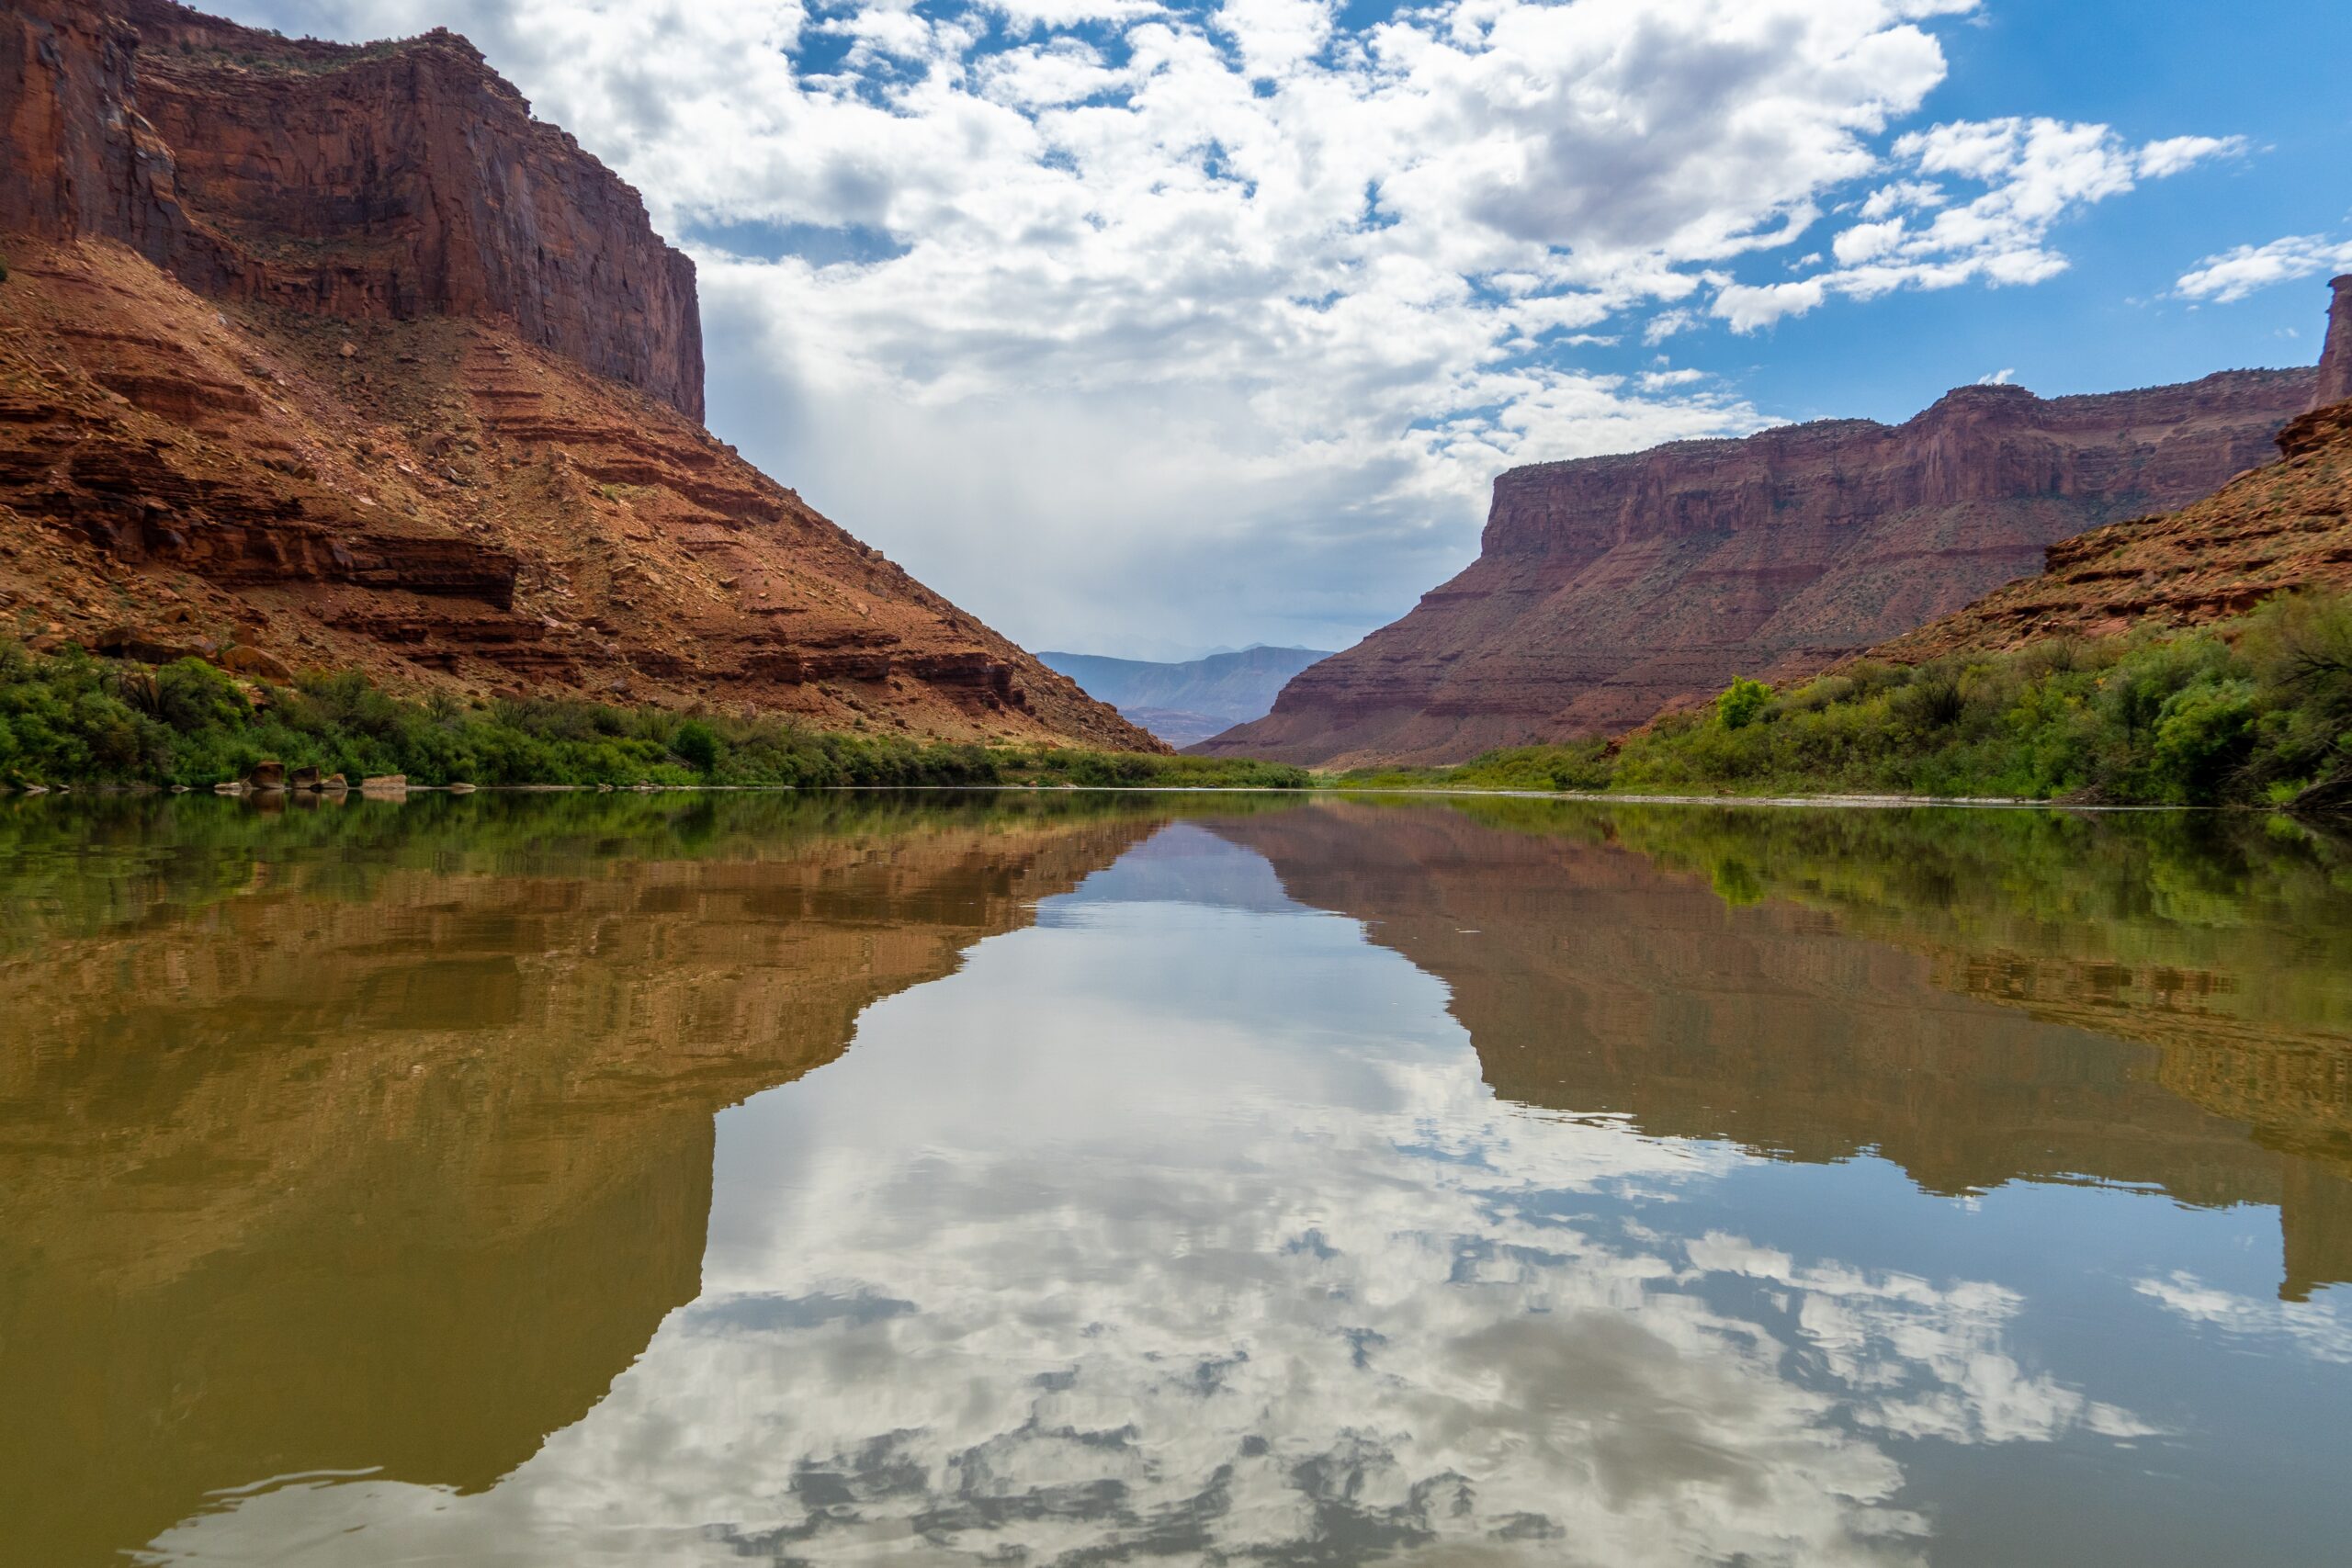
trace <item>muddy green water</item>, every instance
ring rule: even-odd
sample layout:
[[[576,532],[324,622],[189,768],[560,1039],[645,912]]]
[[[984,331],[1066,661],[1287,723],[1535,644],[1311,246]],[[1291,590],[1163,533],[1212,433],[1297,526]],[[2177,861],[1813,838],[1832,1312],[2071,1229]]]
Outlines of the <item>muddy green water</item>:
[[[0,1562],[34,1564],[1132,1563],[2322,1565],[2352,1557],[2352,852],[2289,826],[2221,818],[1085,795],[449,797],[276,810],[210,799],[0,804]]]

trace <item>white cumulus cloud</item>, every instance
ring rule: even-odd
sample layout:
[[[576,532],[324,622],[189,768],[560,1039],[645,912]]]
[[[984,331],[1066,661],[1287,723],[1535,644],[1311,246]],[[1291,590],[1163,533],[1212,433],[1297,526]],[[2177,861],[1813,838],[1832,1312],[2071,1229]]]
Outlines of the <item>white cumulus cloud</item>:
[[[1336,646],[1388,618],[1469,557],[1493,472],[1510,464],[1761,428],[1767,415],[1712,384],[1618,372],[1608,347],[1718,322],[1747,332],[1826,303],[1905,288],[2036,282],[2065,265],[2050,235],[2069,214],[2236,148],[2202,135],[2132,145],[2107,127],[2026,118],[1904,129],[1949,71],[1935,28],[1974,0],[1441,0],[1349,28],[1332,0],[1220,0],[1212,9],[1135,0],[997,0],[954,10],[896,0],[712,0],[659,7],[565,0],[219,0],[242,19],[356,39],[457,27],[535,101],[643,191],[659,224],[702,260],[715,424],[780,477],[969,608],[1024,641],[1148,655],[1254,639]],[[1817,232],[1837,213],[1833,259],[1789,270],[1770,254]],[[1758,287],[1736,275],[1750,261],[1785,279]]]
[[[2236,301],[2274,284],[2352,269],[2352,241],[2331,240],[2322,236],[2290,236],[2260,246],[2242,245],[2227,253],[2208,257],[2177,282],[2177,291],[2186,297],[2224,303]]]
[[[2143,180],[2171,177],[2205,162],[2244,152],[2243,139],[2184,136],[2132,146],[2105,125],[2012,118],[1943,124],[1895,139],[1891,163],[1905,175],[1873,190],[1860,207],[1862,220],[1845,228],[1831,243],[1836,266],[1811,277],[1758,287],[1727,283],[1717,291],[1712,309],[1737,332],[1749,332],[1818,308],[1834,296],[1867,299],[1905,288],[1941,289],[1972,283],[1997,286],[2040,283],[2065,269],[2066,260],[2050,243],[2052,229],[2092,205],[2132,191]],[[1985,187],[1972,196],[1939,180]]]

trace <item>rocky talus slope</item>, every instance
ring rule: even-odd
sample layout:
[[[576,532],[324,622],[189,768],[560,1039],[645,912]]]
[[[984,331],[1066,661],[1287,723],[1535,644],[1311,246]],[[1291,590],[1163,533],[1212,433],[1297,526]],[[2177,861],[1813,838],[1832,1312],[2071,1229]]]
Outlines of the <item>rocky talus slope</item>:
[[[1907,663],[1964,650],[2007,649],[2047,637],[2114,636],[2140,626],[2188,626],[2235,615],[2281,591],[2320,583],[2352,589],[2352,276],[2339,279],[2319,396],[2329,400],[2288,425],[2278,437],[2278,461],[2242,475],[2215,493],[2172,513],[2126,521],[2051,546],[2041,574],[2005,586],[1957,613],[1873,649],[1871,655]]]
[[[956,739],[1052,739],[1157,751],[1160,744],[850,536],[703,429],[701,339],[692,264],[655,235],[638,195],[530,109],[463,39],[446,32],[367,48],[282,40],[155,0],[5,0],[0,12],[0,628],[155,658],[191,651],[255,674],[356,667],[396,685],[469,695],[555,692],[794,714],[831,728]]]
[[[1841,420],[1778,429],[1742,440],[1678,443],[1645,453],[1525,467],[1499,476],[1479,559],[1397,622],[1294,679],[1268,716],[1195,749],[1318,765],[1456,762],[1492,748],[1623,731],[1742,674],[1773,676],[1816,668],[1952,612],[1997,585],[2040,568],[2045,547],[2105,524],[2190,502],[2268,457],[2273,435],[2312,400],[2313,370],[2224,372],[2182,387],[2045,400],[2014,386],[1961,388],[1902,426]]]

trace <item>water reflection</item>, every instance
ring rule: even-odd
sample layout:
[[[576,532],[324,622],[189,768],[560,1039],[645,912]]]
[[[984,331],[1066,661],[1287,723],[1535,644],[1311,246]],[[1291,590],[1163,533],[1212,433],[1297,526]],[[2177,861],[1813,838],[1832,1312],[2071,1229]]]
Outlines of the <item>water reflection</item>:
[[[2342,1401],[2352,1389],[2337,1136],[2343,977],[2326,972],[2346,908],[2320,843],[2289,847],[2225,927],[2048,915],[2018,963],[2101,962],[2116,932],[2191,977],[2160,994],[2261,999],[2166,1012],[2136,980],[2105,982],[2106,1032],[2082,1028],[2060,981],[1988,993],[1973,909],[2025,900],[2018,868],[1861,914],[1789,877],[1771,828],[1702,824],[1741,847],[1746,883],[1690,848],[1696,818],[1555,810],[1532,824],[1440,808],[1102,803],[894,805],[499,803],[303,841],[212,841],[141,818],[99,847],[19,846],[1,1051],[0,1366],[0,1507],[65,1562],[144,1543],[160,1562],[1521,1562],[1611,1564],[2333,1561],[2344,1543]],[[2294,1059],[2259,1093],[2261,1138],[2171,1067],[2180,1039],[2225,1025],[2233,1049]],[[2214,847],[2121,844],[2143,875],[2211,862]],[[1939,829],[1876,828],[1913,864]],[[2319,865],[2282,923],[2278,885]]]
[[[1510,803],[1444,811],[1347,805],[1222,825],[1224,836],[1264,856],[1301,900],[1367,921],[1373,938],[1446,982],[1491,1085],[1507,1100],[1582,1112],[1621,1111],[1658,1135],[1735,1139],[1755,1153],[1817,1162],[1881,1154],[1931,1192],[1965,1196],[2018,1179],[2087,1179],[2158,1189],[2188,1204],[2268,1204],[2283,1211],[2286,1297],[2352,1276],[2352,857],[2324,840],[2287,841],[2177,816],[2099,820],[2051,814],[1542,810]]]
[[[920,811],[869,803],[675,805],[435,800],[277,822],[201,803],[15,815],[0,927],[0,1515],[43,1562],[100,1562],[166,1528],[208,1491],[300,1471],[368,1469],[478,1491],[588,1411],[670,1312],[695,1295],[709,1207],[714,1111],[836,1056],[874,998],[950,973],[960,952],[1153,830],[1135,815]]]

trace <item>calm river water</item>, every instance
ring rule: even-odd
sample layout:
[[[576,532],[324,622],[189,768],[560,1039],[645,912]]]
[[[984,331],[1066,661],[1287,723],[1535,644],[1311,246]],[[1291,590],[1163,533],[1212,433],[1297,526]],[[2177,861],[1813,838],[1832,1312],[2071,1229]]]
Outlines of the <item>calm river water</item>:
[[[1168,795],[727,796],[437,797],[266,811],[235,800],[14,801],[0,815],[0,1562],[37,1564],[920,1564],[2319,1565],[2352,1556],[2352,851],[2278,822],[2020,813],[1793,811]]]

